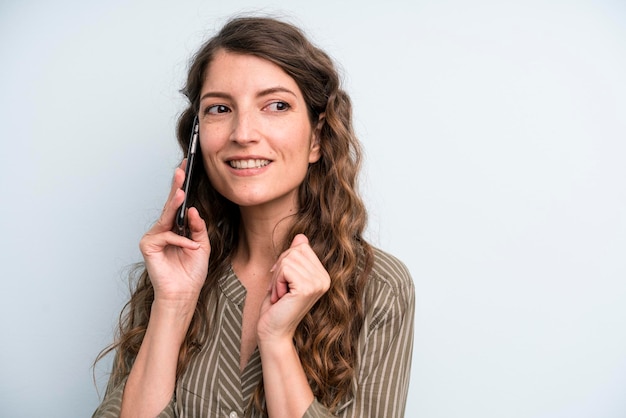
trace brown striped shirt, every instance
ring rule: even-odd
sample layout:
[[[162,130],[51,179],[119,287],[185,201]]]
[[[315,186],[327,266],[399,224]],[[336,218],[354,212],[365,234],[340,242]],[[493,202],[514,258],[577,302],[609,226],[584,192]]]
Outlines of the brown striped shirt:
[[[353,387],[354,396],[341,405],[335,416],[346,418],[392,418],[404,416],[409,381],[413,338],[414,308],[414,286],[407,268],[397,258],[375,248],[373,269],[365,292],[365,320],[358,343],[359,350]],[[189,366],[177,383],[174,396],[159,418],[222,417],[234,418],[250,416],[254,418],[258,416],[255,411],[249,411],[250,400],[262,376],[260,356],[257,349],[241,373],[240,370],[241,327],[246,290],[232,271],[220,279],[215,337],[208,340],[201,350],[191,361]],[[115,387],[109,387],[102,403],[92,416],[95,418],[113,418],[119,416],[125,381]],[[315,399],[306,412],[304,418],[325,417],[334,416]]]

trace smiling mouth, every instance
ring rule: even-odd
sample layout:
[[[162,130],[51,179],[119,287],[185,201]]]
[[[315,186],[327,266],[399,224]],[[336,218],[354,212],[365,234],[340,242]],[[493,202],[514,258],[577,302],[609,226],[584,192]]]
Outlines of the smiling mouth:
[[[246,169],[261,168],[269,164],[271,160],[257,159],[250,159],[248,160],[233,160],[229,161],[229,165],[233,168],[238,169]]]

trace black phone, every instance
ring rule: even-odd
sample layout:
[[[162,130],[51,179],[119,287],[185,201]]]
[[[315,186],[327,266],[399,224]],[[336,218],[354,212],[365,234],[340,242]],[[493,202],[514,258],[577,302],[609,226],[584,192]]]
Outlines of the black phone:
[[[175,223],[177,233],[180,235],[187,236],[187,210],[189,191],[196,153],[199,148],[198,144],[199,136],[199,122],[197,114],[194,119],[187,155],[187,163],[185,171],[185,179],[182,188],[185,193],[185,197],[183,202],[177,211],[176,216]]]

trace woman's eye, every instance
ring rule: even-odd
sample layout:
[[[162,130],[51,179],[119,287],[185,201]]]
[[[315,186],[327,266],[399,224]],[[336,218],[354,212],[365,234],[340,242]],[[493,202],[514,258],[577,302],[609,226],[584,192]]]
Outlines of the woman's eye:
[[[288,103],[280,101],[279,101],[272,103],[267,106],[267,109],[271,111],[285,111],[289,109],[291,107]]]
[[[229,112],[230,110],[227,106],[223,105],[215,105],[207,107],[205,113],[210,114],[220,114]]]

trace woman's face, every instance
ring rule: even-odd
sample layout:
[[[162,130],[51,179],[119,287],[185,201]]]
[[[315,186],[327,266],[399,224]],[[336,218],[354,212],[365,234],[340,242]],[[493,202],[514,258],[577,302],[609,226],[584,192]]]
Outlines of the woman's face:
[[[307,107],[300,89],[294,80],[278,66],[271,62],[254,56],[219,51],[209,65],[201,91],[199,116],[200,132],[200,142],[205,168],[212,184],[220,194],[242,207],[262,207],[285,211],[293,211],[296,207],[297,189],[304,179],[309,164],[317,161],[320,157],[319,146],[307,112]]]

